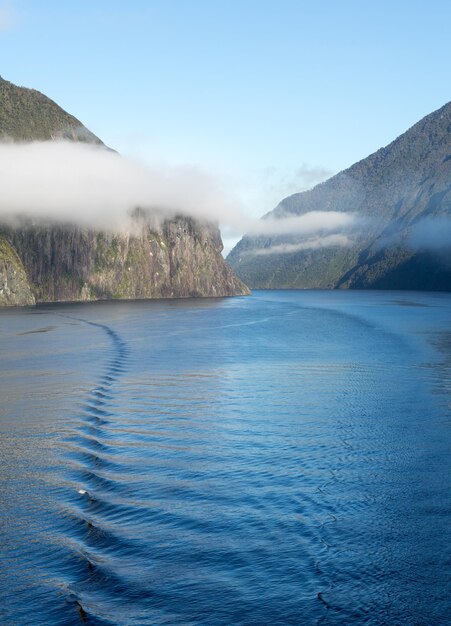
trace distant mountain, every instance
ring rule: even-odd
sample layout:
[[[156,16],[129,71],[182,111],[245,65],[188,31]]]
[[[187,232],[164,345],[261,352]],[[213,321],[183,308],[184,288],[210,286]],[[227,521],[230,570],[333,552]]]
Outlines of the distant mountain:
[[[437,290],[451,290],[451,102],[424,118],[389,145],[310,190],[287,197],[267,217],[299,216],[314,211],[334,211],[350,213],[358,218],[355,230],[350,234],[347,245],[303,248],[297,235],[272,236],[245,236],[230,253],[227,259],[240,278],[253,288],[363,288]]]
[[[150,215],[149,219],[140,219],[134,234],[118,234],[94,231],[72,225],[51,225],[29,220],[14,228],[0,222],[0,306],[33,304],[37,302],[90,300],[120,298],[142,298],[240,295],[249,293],[248,289],[234,274],[221,255],[222,243],[219,231],[216,225],[201,223],[189,218],[179,217],[161,223]],[[64,139],[104,145],[101,141],[77,120],[40,92],[20,87],[0,78],[0,141],[26,142]]]

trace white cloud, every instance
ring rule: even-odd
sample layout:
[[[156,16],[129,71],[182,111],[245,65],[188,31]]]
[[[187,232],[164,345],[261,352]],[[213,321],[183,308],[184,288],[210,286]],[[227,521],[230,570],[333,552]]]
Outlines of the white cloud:
[[[259,254],[278,253],[329,246],[349,245],[348,235],[362,223],[355,214],[332,211],[314,211],[301,215],[288,214],[257,219],[244,215],[238,199],[223,191],[220,181],[192,167],[176,168],[152,167],[134,159],[124,157],[101,146],[67,141],[50,141],[25,144],[0,143],[0,221],[13,224],[22,217],[66,224],[70,223],[102,230],[132,230],[131,214],[137,207],[149,211],[158,219],[172,218],[177,213],[220,224],[228,247],[231,239],[246,233],[251,236],[284,237],[296,236],[296,240],[283,243],[279,241],[270,248],[264,248]]]
[[[219,183],[211,177],[193,168],[165,168],[151,167],[98,146],[72,142],[56,141],[25,144],[0,143],[0,219],[9,220],[18,215],[61,222],[69,222],[104,229],[121,229],[128,225],[130,212],[137,207],[157,211],[165,217],[178,213],[212,221],[219,221],[225,218],[237,226],[241,223],[241,215],[235,208],[236,202],[220,189]]]
[[[252,255],[288,254],[304,250],[315,249],[330,247],[347,247],[352,245],[353,241],[348,235],[340,234],[332,234],[321,237],[314,237],[299,243],[290,243],[276,244],[272,246],[252,250]]]
[[[250,223],[247,230],[248,234],[256,236],[261,235],[270,235],[274,236],[287,234],[302,235],[306,235],[320,231],[333,231],[352,228],[356,223],[357,219],[354,214],[334,211],[312,211],[302,215],[294,216],[289,214],[277,218],[272,216],[267,218]]]

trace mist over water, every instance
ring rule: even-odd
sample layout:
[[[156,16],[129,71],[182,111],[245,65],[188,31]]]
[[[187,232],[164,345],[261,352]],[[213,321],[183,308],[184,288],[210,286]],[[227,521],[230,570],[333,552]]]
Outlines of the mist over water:
[[[447,574],[450,539],[447,492],[450,474],[449,438],[451,350],[451,295],[387,292],[257,292],[249,298],[56,305],[0,312],[1,377],[0,430],[0,503],[1,517],[0,624],[26,625],[265,624],[446,624],[450,593]]]

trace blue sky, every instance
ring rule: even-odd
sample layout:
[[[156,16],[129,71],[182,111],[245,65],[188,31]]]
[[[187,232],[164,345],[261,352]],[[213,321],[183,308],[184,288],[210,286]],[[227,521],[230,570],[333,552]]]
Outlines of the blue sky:
[[[376,3],[351,0],[312,2],[288,0],[56,0],[12,0],[0,3],[0,74],[12,82],[42,91],[75,116],[111,146],[125,154],[138,156],[149,162],[197,165],[222,177],[223,184],[233,186],[251,214],[262,215],[283,197],[347,166],[385,145],[422,117],[450,100],[451,70],[451,4],[447,1],[380,1]]]

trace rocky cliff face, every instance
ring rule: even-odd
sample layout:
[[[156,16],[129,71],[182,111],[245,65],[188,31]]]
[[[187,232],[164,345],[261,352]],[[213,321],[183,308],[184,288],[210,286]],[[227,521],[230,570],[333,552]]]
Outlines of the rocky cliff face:
[[[151,215],[145,217],[141,214],[135,221],[133,233],[108,233],[85,229],[69,224],[65,226],[23,221],[15,227],[0,224],[0,306],[21,306],[37,302],[74,301],[121,298],[134,299],[143,298],[246,295],[250,292],[221,257],[222,243],[217,226],[182,217],[161,222]],[[47,97],[36,91],[18,87],[0,78],[0,138],[17,141],[65,139],[101,144],[99,139]]]
[[[16,252],[17,261],[22,263],[22,273],[17,273],[16,284],[25,278],[30,287],[27,294],[32,293],[38,302],[59,301],[78,301],[104,299],[127,299],[214,296],[245,294],[247,290],[221,257],[222,243],[218,230],[210,224],[201,224],[194,220],[181,217],[160,223],[142,219],[133,233],[122,234],[90,231],[74,226],[48,227],[29,223],[13,229],[4,229],[4,236]],[[23,293],[17,288],[15,293]]]
[[[295,235],[279,237],[244,237],[231,252],[227,259],[240,277],[253,288],[359,288],[451,290],[451,239],[439,246],[421,235],[435,221],[436,229],[440,229],[440,220],[451,233],[451,102],[424,118],[389,145],[309,191],[293,195],[283,200],[270,215],[277,217],[284,215],[302,215],[311,211],[329,211],[350,212],[362,218],[362,226],[353,236],[352,246],[331,246],[318,249],[295,249],[298,240]],[[283,254],[277,253],[284,244],[289,244]]]

